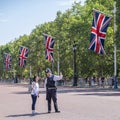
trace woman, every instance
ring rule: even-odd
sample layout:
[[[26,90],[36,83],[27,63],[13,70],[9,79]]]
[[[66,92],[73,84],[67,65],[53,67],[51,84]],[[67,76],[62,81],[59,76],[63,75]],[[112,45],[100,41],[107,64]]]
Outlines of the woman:
[[[37,99],[38,96],[39,98],[39,83],[38,85],[39,77],[37,76],[38,77],[34,76],[32,84],[32,89],[31,93],[32,103],[32,112],[33,116],[36,112],[35,111],[35,107]]]

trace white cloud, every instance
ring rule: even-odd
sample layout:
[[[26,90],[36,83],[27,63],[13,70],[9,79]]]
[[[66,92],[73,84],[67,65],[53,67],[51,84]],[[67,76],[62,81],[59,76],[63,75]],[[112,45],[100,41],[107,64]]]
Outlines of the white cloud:
[[[64,1],[60,0],[58,2],[58,4],[61,6],[69,6],[73,4],[76,0],[62,0]],[[77,1],[78,1],[79,0],[77,0]]]
[[[86,0],[59,0],[58,3],[60,6],[69,6],[73,4],[75,2],[82,2],[82,3]]]

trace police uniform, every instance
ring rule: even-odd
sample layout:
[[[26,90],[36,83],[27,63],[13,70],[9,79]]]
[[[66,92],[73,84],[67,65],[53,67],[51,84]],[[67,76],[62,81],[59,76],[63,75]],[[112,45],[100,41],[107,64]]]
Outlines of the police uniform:
[[[60,76],[55,75],[51,74],[50,73],[50,76],[47,76],[46,80],[45,80],[46,94],[46,99],[48,102],[48,113],[52,112],[51,111],[51,100],[53,100],[53,101],[55,112],[60,112],[58,109],[57,101],[57,97],[56,93],[57,89],[55,83],[55,81],[62,79],[62,75]],[[48,68],[46,69],[46,73],[50,72],[51,73],[51,70]]]

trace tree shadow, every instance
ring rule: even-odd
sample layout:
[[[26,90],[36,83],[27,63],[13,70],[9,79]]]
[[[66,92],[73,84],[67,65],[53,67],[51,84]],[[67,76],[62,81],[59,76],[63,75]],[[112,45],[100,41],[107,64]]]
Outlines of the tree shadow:
[[[93,92],[97,94],[98,93],[104,92],[102,93],[105,94],[105,93],[108,94],[108,92],[115,92],[113,93],[120,91],[120,89],[115,90],[110,88],[74,88],[76,89],[71,89],[63,90],[65,89],[61,90],[58,90],[58,93],[71,93],[75,92],[82,93],[87,93],[85,92],[89,93],[93,93]]]
[[[120,89],[116,90],[109,88],[76,88],[70,87],[72,88],[68,88],[62,87],[64,88],[59,88],[57,89],[57,93],[62,94],[63,93],[67,93],[80,92],[80,93],[85,92],[90,92],[88,93],[92,92],[96,92],[97,93],[102,92],[107,93],[109,91],[110,92],[115,91],[113,92],[120,91]],[[22,91],[18,92],[13,92],[13,94],[30,94],[30,92],[28,91]],[[39,93],[41,94],[45,94],[46,93],[45,90],[43,90]]]

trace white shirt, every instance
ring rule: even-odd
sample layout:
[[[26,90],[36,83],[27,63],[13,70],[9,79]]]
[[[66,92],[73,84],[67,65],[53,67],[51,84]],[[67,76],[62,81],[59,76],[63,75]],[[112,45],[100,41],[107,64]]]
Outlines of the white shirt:
[[[56,81],[57,81],[62,79],[63,75],[57,76],[59,75],[54,75],[53,80]],[[44,84],[44,89],[45,87],[46,89],[47,79],[46,77]],[[51,75],[52,77],[52,74]]]
[[[31,95],[34,95],[38,96],[39,94],[39,84],[35,82],[32,82],[32,88]]]

